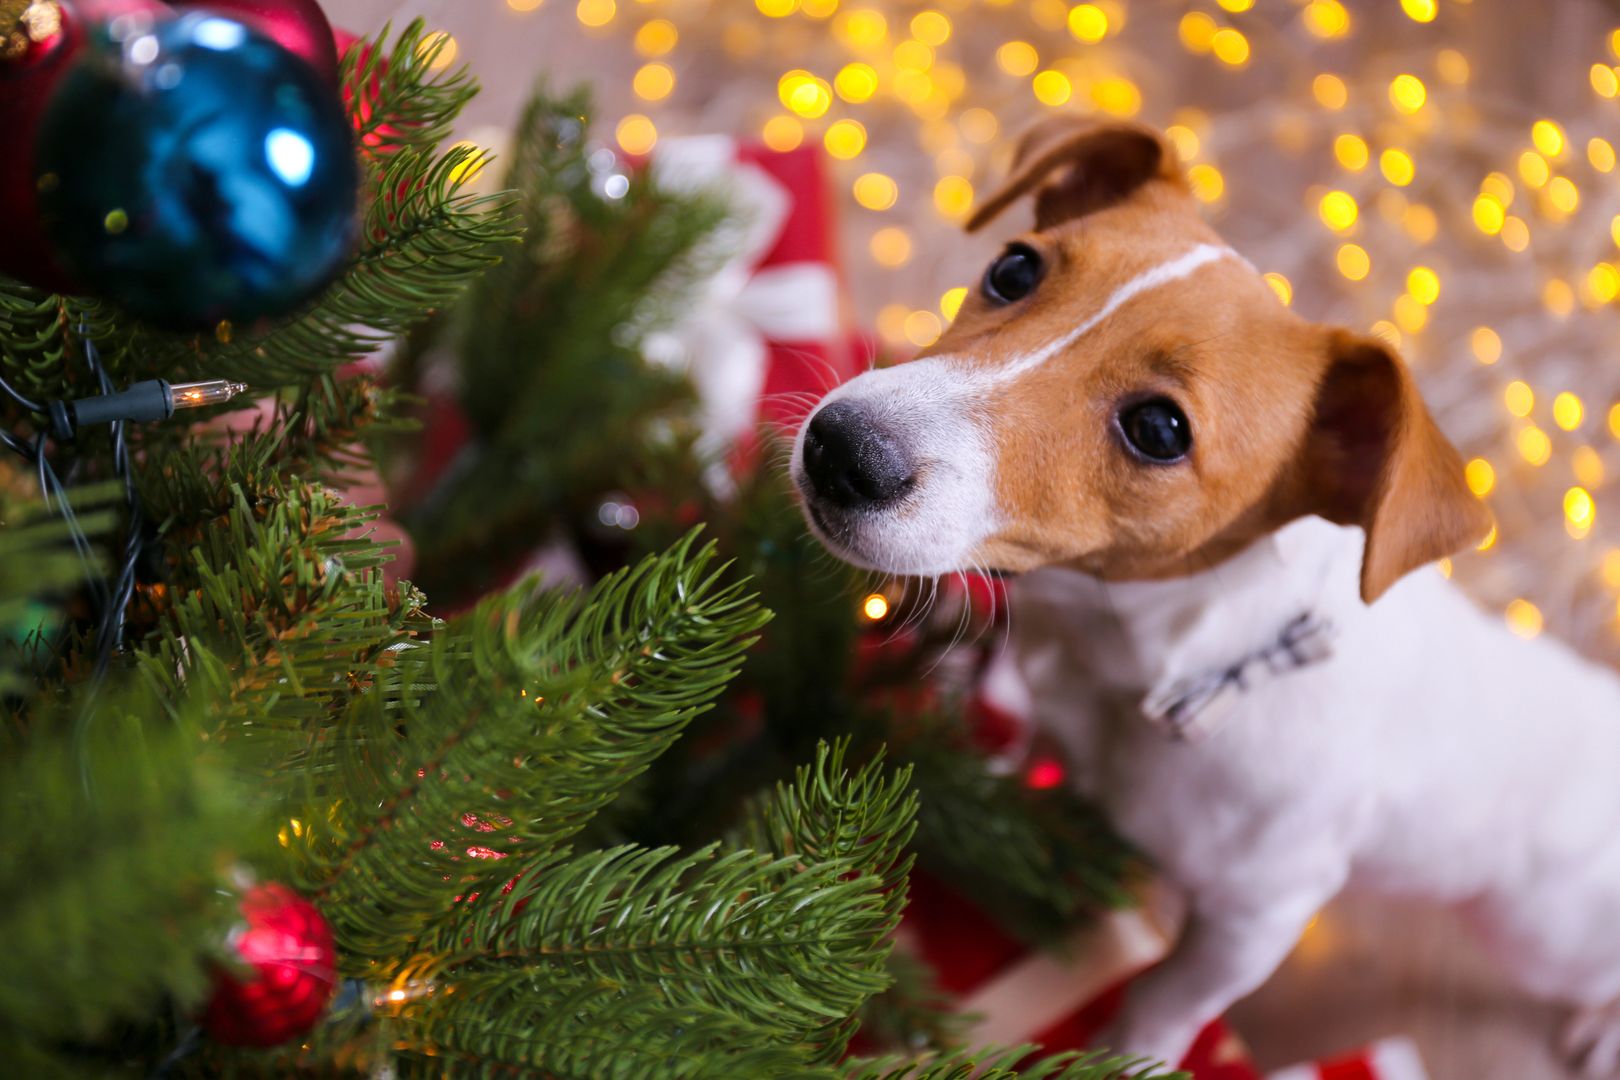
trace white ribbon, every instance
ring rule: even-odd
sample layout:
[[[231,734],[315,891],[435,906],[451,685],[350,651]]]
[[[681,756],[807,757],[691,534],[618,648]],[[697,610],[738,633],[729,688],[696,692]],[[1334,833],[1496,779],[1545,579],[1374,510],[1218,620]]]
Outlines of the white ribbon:
[[[765,382],[769,354],[767,339],[794,342],[821,341],[838,332],[838,282],[830,265],[804,261],[761,268],[757,266],[775,244],[793,209],[791,193],[760,168],[737,160],[735,142],[725,135],[662,139],[652,164],[657,180],[670,191],[705,192],[721,196],[734,211],[693,260],[699,265],[719,264],[712,276],[697,290],[686,316],[671,328],[647,336],[642,349],[649,360],[686,372],[696,388],[701,403],[702,448],[716,455],[754,427]]]

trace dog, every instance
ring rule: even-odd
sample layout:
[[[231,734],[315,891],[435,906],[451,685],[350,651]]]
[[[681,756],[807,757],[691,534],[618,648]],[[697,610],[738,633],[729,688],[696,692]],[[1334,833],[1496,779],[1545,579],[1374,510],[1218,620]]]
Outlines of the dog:
[[[1036,225],[1003,248],[940,341],[912,361],[864,373],[826,395],[797,432],[790,470],[812,530],[836,556],[888,574],[931,576],[977,568],[1015,574],[1012,654],[1031,692],[1036,723],[1056,734],[1077,764],[1076,783],[1188,900],[1188,920],[1168,959],[1134,983],[1107,1046],[1171,1064],[1181,1061],[1201,1027],[1266,981],[1325,903],[1347,887],[1421,896],[1458,906],[1526,989],[1575,1007],[1567,1049],[1589,1076],[1614,1076],[1620,1063],[1620,677],[1547,638],[1522,640],[1467,601],[1432,564],[1481,540],[1492,522],[1402,361],[1384,341],[1301,319],[1202,219],[1171,147],[1152,127],[1067,117],[1046,122],[1021,139],[1009,177],[968,222],[977,230],[1021,198],[1032,197]]]

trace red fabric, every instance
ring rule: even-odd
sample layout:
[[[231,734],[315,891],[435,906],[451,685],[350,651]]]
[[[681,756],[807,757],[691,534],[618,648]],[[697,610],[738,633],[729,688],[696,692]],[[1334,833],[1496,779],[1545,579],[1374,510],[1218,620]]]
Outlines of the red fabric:
[[[1325,1062],[1317,1065],[1321,1080],[1381,1080],[1369,1061],[1363,1056],[1354,1057]]]

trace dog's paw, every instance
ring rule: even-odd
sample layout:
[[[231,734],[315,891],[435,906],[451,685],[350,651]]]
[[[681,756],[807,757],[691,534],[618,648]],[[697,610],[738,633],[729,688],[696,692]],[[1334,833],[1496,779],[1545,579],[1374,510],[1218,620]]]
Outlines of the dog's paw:
[[[1562,1045],[1564,1052],[1580,1075],[1598,1080],[1612,1080],[1620,1075],[1620,1002],[1607,1005],[1584,1008],[1571,1017],[1564,1031]]]

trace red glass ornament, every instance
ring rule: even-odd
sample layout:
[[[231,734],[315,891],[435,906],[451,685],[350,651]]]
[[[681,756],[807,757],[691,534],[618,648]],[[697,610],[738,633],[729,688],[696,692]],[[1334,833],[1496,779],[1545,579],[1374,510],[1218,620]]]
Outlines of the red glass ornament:
[[[307,62],[335,85],[338,77],[338,49],[331,24],[316,0],[168,0],[175,9],[199,7],[236,19],[260,31]]]
[[[55,259],[44,231],[34,183],[34,150],[40,121],[53,90],[83,44],[87,23],[137,13],[160,15],[170,10],[157,0],[68,0],[61,7],[62,24],[56,38],[14,63],[0,62],[0,129],[10,150],[0,156],[0,273],[61,294],[81,292]]]
[[[281,884],[253,886],[244,897],[240,907],[246,925],[233,936],[232,944],[241,959],[255,970],[256,976],[245,982],[234,973],[220,970],[202,1020],[203,1029],[216,1041],[228,1045],[266,1047],[279,1045],[308,1032],[325,1012],[336,987],[336,953],[330,928],[315,906]]]

